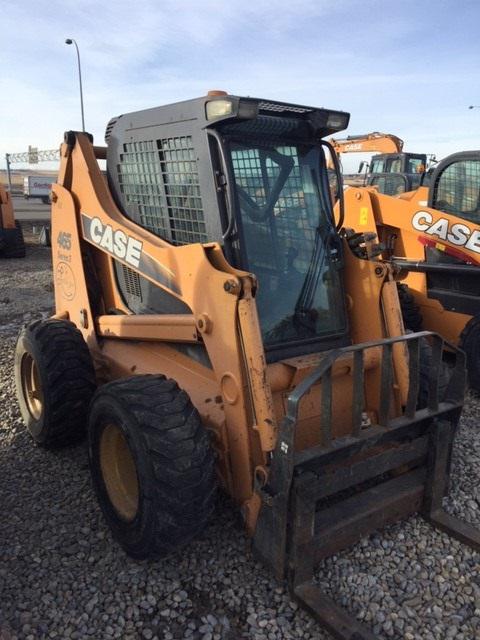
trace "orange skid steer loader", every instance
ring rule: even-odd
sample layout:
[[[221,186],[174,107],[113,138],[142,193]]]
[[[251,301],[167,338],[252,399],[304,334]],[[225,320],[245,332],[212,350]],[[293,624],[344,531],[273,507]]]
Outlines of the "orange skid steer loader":
[[[430,184],[396,198],[382,194],[372,188],[346,190],[344,226],[355,230],[361,239],[365,233],[375,232],[384,247],[383,258],[391,261],[399,280],[406,328],[412,330],[428,329],[439,333],[465,351],[470,385],[476,390],[480,390],[480,151],[467,151],[453,154],[442,160],[431,173]],[[401,183],[405,177],[401,174],[390,175],[390,185]]]
[[[10,193],[6,191],[2,185],[0,185],[0,258],[20,258],[25,257],[25,247],[22,229],[18,221],[15,220],[11,197]]]
[[[354,255],[334,220],[324,150],[330,146],[323,139],[348,125],[347,113],[213,92],[201,98],[117,117],[107,126],[107,148],[94,146],[90,134],[68,132],[62,146],[59,179],[52,191],[52,236],[56,315],[22,329],[16,350],[16,380],[22,416],[36,442],[49,448],[79,438],[87,423],[92,480],[103,512],[116,540],[136,558],[159,557],[176,550],[202,531],[211,513],[217,483],[238,503],[255,552],[279,578],[288,577],[292,593],[337,639],[371,639],[374,635],[311,583],[315,563],[374,530],[414,512],[479,549],[480,533],[442,511],[455,428],[463,405],[464,359],[460,351],[447,388],[439,387],[444,339],[430,332],[404,335],[396,286],[389,265],[376,258],[372,241],[363,259]],[[106,158],[108,181],[97,164]]]

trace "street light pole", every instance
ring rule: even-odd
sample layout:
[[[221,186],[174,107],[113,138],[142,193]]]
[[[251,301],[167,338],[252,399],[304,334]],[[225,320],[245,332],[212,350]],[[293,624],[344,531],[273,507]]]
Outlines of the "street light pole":
[[[6,152],[6,157],[5,155],[6,161],[7,174],[8,182],[8,189],[11,195],[12,191],[11,173],[10,162],[10,154]]]
[[[84,109],[83,98],[82,79],[80,58],[79,49],[77,43],[74,39],[68,38],[64,41],[68,45],[74,44],[76,49],[78,65],[79,80],[80,96],[81,111],[82,125],[82,131],[85,132]]]

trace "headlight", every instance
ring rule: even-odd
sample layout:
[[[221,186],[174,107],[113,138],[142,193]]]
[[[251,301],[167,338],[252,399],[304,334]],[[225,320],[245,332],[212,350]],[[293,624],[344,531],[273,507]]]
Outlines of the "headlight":
[[[348,121],[348,115],[340,113],[330,113],[327,120],[327,126],[328,128],[341,130],[347,127]]]
[[[206,114],[207,120],[212,120],[216,118],[232,115],[233,111],[233,103],[229,100],[221,99],[217,99],[206,103]]]

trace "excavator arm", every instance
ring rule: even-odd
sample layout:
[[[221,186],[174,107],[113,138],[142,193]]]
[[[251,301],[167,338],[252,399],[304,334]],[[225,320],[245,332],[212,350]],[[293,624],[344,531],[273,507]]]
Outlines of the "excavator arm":
[[[349,136],[343,139],[337,139],[331,138],[330,141],[337,154],[356,152],[371,152],[398,153],[402,151],[404,143],[403,140],[392,134],[376,132],[366,134]]]
[[[329,141],[338,156],[343,153],[367,153],[371,152],[398,153],[402,151],[404,143],[403,140],[392,134],[377,132],[373,132],[367,134],[353,135],[340,139],[331,138]],[[333,162],[329,160],[328,168],[333,168]]]

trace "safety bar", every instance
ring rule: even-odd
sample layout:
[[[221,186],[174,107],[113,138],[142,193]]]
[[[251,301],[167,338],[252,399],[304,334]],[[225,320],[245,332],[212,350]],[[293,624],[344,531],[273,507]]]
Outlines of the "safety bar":
[[[431,361],[429,367],[428,410],[433,413],[439,413],[439,400],[438,396],[441,361],[446,346],[456,353],[456,360],[445,396],[445,401],[455,403],[462,402],[465,376],[465,354],[452,344],[444,340],[438,333],[424,331],[391,338],[336,349],[327,355],[317,369],[298,384],[288,397],[285,420],[291,425],[297,423],[300,400],[317,383],[322,382],[321,418],[321,427],[324,447],[332,443],[332,367],[337,360],[347,354],[353,354],[353,371],[352,435],[358,436],[362,425],[364,394],[364,352],[369,349],[382,348],[381,376],[378,425],[387,427],[390,422],[389,416],[393,379],[392,349],[395,344],[406,343],[408,348],[409,387],[407,401],[404,412],[405,416],[413,420],[417,409],[417,401],[420,384],[420,341],[429,339],[432,349]]]

